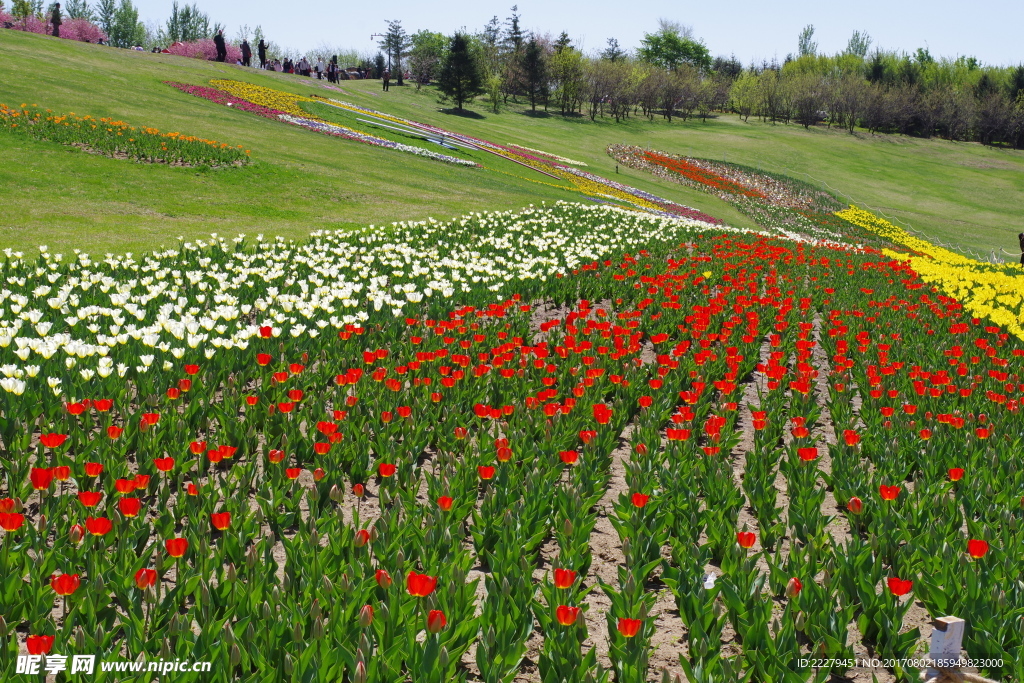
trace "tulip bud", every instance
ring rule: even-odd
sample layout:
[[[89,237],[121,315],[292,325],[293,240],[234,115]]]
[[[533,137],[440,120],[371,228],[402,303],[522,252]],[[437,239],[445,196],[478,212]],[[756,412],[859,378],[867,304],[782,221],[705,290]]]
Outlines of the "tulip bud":
[[[343,494],[340,488],[337,484],[333,484],[329,492],[329,497],[332,501],[340,503],[343,499]]]
[[[322,615],[322,611],[319,604],[319,599],[315,598],[312,603],[310,612],[313,619],[318,619]]]
[[[359,622],[360,627],[365,628],[369,627],[372,623],[374,613],[372,605],[364,605],[359,612]]]
[[[173,659],[169,643],[170,643],[169,639],[163,638],[160,650],[160,655],[161,659],[168,660]]]
[[[241,661],[241,652],[237,642],[231,646],[230,653],[230,662],[233,667],[238,665]]]
[[[799,579],[794,577],[789,580],[786,586],[785,592],[787,597],[791,599],[796,597],[800,592],[802,588],[802,584]]]
[[[257,508],[254,514],[254,519],[257,525],[262,525],[263,521],[264,523],[265,517],[262,508],[257,507]]]
[[[303,640],[304,631],[301,624],[297,620],[294,625],[293,632],[293,639],[295,642],[299,642]]]
[[[487,630],[484,634],[484,643],[486,651],[493,651],[494,647],[496,643],[496,635],[494,630],[493,625],[490,625]]]
[[[6,637],[8,632],[6,622],[2,615],[0,615],[0,638]]]
[[[662,668],[661,683],[672,683],[671,678],[669,671],[666,668]]]
[[[284,654],[283,667],[285,675],[290,676],[292,675],[294,666],[293,663],[293,659],[289,653]]]
[[[281,585],[282,589],[286,592],[290,592],[292,587],[292,580],[288,572],[285,572],[282,579]]]
[[[806,616],[804,612],[800,610],[797,614],[794,621],[796,630],[802,632],[803,632],[806,625]]]
[[[22,513],[24,509],[23,501],[18,497],[14,497],[14,503],[13,512],[18,513]],[[1022,506],[1024,506],[1024,498],[1022,498]]]
[[[69,539],[72,544],[76,545],[82,541],[83,535],[82,527],[78,525],[74,525],[71,529],[69,533]]]
[[[251,642],[255,641],[256,635],[253,623],[254,622],[250,621],[246,629],[246,641]]]
[[[355,667],[355,671],[353,677],[353,683],[366,683],[367,679],[367,673],[365,665],[363,661],[359,661]]]
[[[234,644],[236,640],[234,632],[230,622],[224,624],[224,640],[228,645]]]
[[[206,582],[200,579],[200,598],[201,602],[205,605],[209,603],[210,599],[210,593],[209,588]]]
[[[45,534],[47,522],[45,514],[41,514],[37,521],[37,531],[41,534]]]
[[[263,620],[269,622],[272,616],[272,611],[270,605],[267,601],[264,601],[262,608],[262,614]]]
[[[405,555],[403,551],[399,550],[396,555],[396,564],[400,569],[404,567],[405,561]]]
[[[155,586],[151,585],[145,589],[144,596],[145,601],[152,605],[157,602],[157,597],[156,593]]]
[[[322,584],[324,593],[329,594],[333,591],[333,584],[325,574],[322,579]]]
[[[80,652],[85,650],[86,646],[86,635],[82,626],[78,625],[75,630],[75,643],[76,649]],[[0,623],[0,637],[5,636],[3,625]],[[1,617],[0,621],[2,621]]]
[[[246,554],[245,561],[247,567],[251,569],[257,564],[259,557],[256,544],[253,544],[248,550]]]
[[[94,633],[93,638],[94,643],[98,644],[103,643],[106,632],[102,624],[98,625]]]
[[[351,589],[351,582],[347,574],[343,573],[341,577],[340,576],[339,587],[340,591],[346,593]]]
[[[325,627],[322,618],[316,618],[313,624],[312,630],[312,634],[313,638],[318,640],[323,638],[325,634]]]
[[[439,655],[439,664],[442,669],[446,669],[449,664],[449,654],[446,646],[442,646]]]
[[[511,595],[511,586],[508,581],[506,577],[503,577],[501,584],[501,591],[503,595],[507,597]]]
[[[636,590],[636,584],[632,573],[630,573],[623,587],[623,592],[628,595],[633,595]]]
[[[310,534],[310,542],[309,540],[311,546],[319,546],[319,536],[318,532],[314,529]]]
[[[360,637],[359,646],[357,650],[357,660],[365,662],[369,657],[372,652],[372,645],[365,631]]]
[[[237,572],[233,563],[229,563],[227,568],[225,574],[226,581],[230,582],[234,582],[237,578]]]
[[[563,534],[567,536],[571,536],[573,532],[573,526],[570,520],[566,519],[563,523]]]

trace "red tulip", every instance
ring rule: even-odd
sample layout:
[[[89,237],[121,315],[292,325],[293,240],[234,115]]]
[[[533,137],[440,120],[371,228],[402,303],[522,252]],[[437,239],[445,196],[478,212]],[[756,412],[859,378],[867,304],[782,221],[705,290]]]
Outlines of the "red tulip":
[[[52,575],[50,579],[50,584],[55,593],[62,596],[67,596],[73,594],[79,587],[81,582],[78,574],[62,574],[60,575]]]
[[[315,482],[319,482],[326,476],[326,472],[321,468],[317,467],[313,472],[313,478]]]
[[[198,373],[200,369],[199,365],[193,364],[185,364],[184,369],[185,373],[189,375],[194,375]]]
[[[370,534],[366,529],[357,531],[354,537],[354,545],[357,547],[364,547],[371,539]]]
[[[802,589],[802,582],[798,578],[794,577],[788,581],[786,588],[786,595],[791,599],[797,596]]]
[[[107,434],[109,439],[114,440],[118,439],[123,433],[123,428],[113,425],[106,428]]]
[[[40,443],[45,447],[53,449],[59,447],[67,440],[68,436],[64,434],[52,433],[40,434]]]
[[[154,458],[153,462],[158,471],[167,472],[171,470],[174,466],[175,462],[174,458],[170,457],[166,457],[162,458]]]
[[[436,634],[445,628],[447,622],[444,613],[440,610],[432,610],[428,613],[427,622],[427,631],[432,634]]]
[[[898,486],[892,486],[880,485],[879,490],[881,496],[883,500],[891,501],[896,499],[899,495],[901,488]]]
[[[975,559],[980,559],[989,551],[989,543],[983,540],[972,539],[968,541],[967,551],[970,556]]]
[[[456,427],[454,430],[454,434],[455,438],[460,440],[466,438],[468,431],[465,427]]]
[[[624,637],[631,638],[637,634],[642,624],[642,619],[619,618],[617,626],[618,630]]]
[[[856,515],[860,515],[863,510],[863,503],[861,499],[857,497],[852,497],[847,503],[847,509],[851,512]]]
[[[259,402],[259,397],[254,395],[249,395],[245,397],[245,401],[248,406],[254,406]]]
[[[575,571],[566,569],[554,568],[554,584],[557,589],[566,589],[572,586],[575,581],[577,574]]]
[[[220,513],[212,513],[210,516],[212,526],[217,529],[222,531],[229,528],[231,519],[231,512],[222,512]]]
[[[375,578],[378,585],[382,588],[386,589],[390,587],[392,583],[392,580],[389,573],[386,570],[380,569],[375,572]]]
[[[965,470],[961,468],[951,468],[948,472],[949,479],[954,482],[959,481],[962,479],[965,473]]]
[[[48,489],[53,479],[53,473],[51,469],[47,468],[43,468],[33,467],[30,472],[30,478],[32,485],[35,490],[44,490]]]
[[[175,400],[179,398],[181,393],[180,389],[173,387],[167,389],[166,394],[169,400]]]
[[[286,468],[285,473],[287,478],[291,480],[297,479],[301,474],[303,472],[303,468]]]
[[[798,456],[802,461],[809,462],[817,459],[818,455],[818,449],[815,447],[804,447],[798,449]]]
[[[0,512],[0,528],[2,528],[8,532],[12,532],[20,528],[23,524],[25,519],[23,514],[6,512]]]
[[[55,480],[60,481],[67,481],[70,477],[71,471],[69,466],[56,466],[52,468],[52,473]]]
[[[453,498],[448,496],[440,496],[437,500],[438,507],[443,511],[447,511],[451,510],[453,503]]]
[[[481,479],[486,480],[492,479],[495,474],[495,467],[491,466],[478,466],[478,473]]]
[[[559,623],[564,626],[571,626],[575,624],[581,609],[580,607],[561,605],[556,608],[556,618]]]
[[[271,449],[267,455],[268,461],[271,463],[279,463],[283,461],[285,457],[285,451],[276,449]]]
[[[83,403],[69,402],[65,404],[67,409],[68,413],[74,416],[80,415],[85,411],[86,407]]]
[[[147,488],[150,482],[150,475],[141,474],[137,474],[133,480],[136,490],[143,490]]]
[[[932,431],[929,429],[921,429],[919,432],[919,437],[923,440],[930,440],[932,436]]]
[[[118,507],[122,515],[129,517],[134,517],[139,514],[141,507],[141,501],[136,498],[125,497],[118,500]]]
[[[99,412],[105,412],[109,411],[112,407],[113,403],[113,399],[98,399],[93,402],[93,407]]]
[[[156,570],[144,568],[137,571],[134,577],[136,586],[141,590],[145,590],[147,588],[156,584],[157,578],[157,574]]]
[[[102,472],[104,468],[102,464],[98,463],[91,462],[87,462],[84,467],[85,475],[92,477],[98,477]]]
[[[575,451],[563,451],[558,454],[561,460],[564,464],[571,465],[576,463],[578,459],[578,453]]]
[[[751,548],[754,544],[756,540],[756,534],[752,532],[737,532],[737,542],[742,548],[747,549]]]
[[[191,496],[198,496],[199,490],[194,483],[189,483],[186,488],[187,494]]]
[[[270,338],[273,333],[273,328],[270,326],[261,326],[259,329],[259,333],[261,338]]]
[[[111,520],[104,517],[87,517],[85,525],[88,532],[93,535],[98,536],[103,536],[111,531],[113,527]]]
[[[353,485],[352,490],[353,494],[358,498],[362,499],[365,495],[365,487],[362,483],[357,483]]]
[[[51,651],[55,638],[54,636],[44,635],[29,635],[26,640],[26,645],[29,655],[46,655]]]
[[[187,552],[189,544],[187,538],[174,538],[165,540],[165,546],[169,555],[176,558],[182,557]]]
[[[141,425],[150,426],[156,425],[159,421],[160,417],[160,413],[143,413],[141,421]]]
[[[390,477],[394,475],[396,471],[396,465],[388,463],[381,463],[379,466],[379,472],[380,476],[385,478]]]
[[[104,496],[97,490],[81,490],[78,493],[78,499],[86,508],[93,508],[99,504],[99,500]]]
[[[913,584],[913,580],[903,580],[896,577],[890,577],[887,582],[890,591],[894,596],[899,597],[904,595],[912,589]]]
[[[638,508],[642,508],[646,506],[651,496],[637,492],[632,494],[631,500],[633,505]]]
[[[134,479],[128,479],[120,478],[115,481],[115,487],[116,491],[122,494],[132,493],[136,487]]]
[[[290,402],[297,402],[301,401],[304,395],[304,391],[297,389],[293,389],[286,392]]]
[[[273,359],[272,355],[264,353],[259,353],[256,357],[256,361],[259,366],[265,366],[269,364]]]
[[[437,577],[433,577],[425,574],[419,574],[410,570],[407,576],[407,590],[409,594],[418,597],[425,597],[431,594],[435,589],[437,582]]]
[[[0,513],[8,513],[13,511],[15,507],[15,503],[14,499],[10,498],[2,498],[0,501]]]
[[[207,446],[207,442],[205,441],[192,441],[189,447],[191,452],[196,455],[200,455],[205,451]]]
[[[860,435],[856,431],[850,430],[845,430],[843,434],[844,440],[847,446],[853,446],[857,445],[860,441]]]

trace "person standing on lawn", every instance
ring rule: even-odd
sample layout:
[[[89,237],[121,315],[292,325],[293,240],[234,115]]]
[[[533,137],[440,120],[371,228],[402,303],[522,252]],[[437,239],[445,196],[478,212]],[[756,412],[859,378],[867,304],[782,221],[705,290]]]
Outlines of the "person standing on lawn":
[[[217,53],[216,61],[221,62],[225,62],[227,54],[225,40],[223,34],[223,30],[219,30],[215,36],[214,41]]]
[[[391,75],[390,71],[386,68],[381,75],[382,80],[383,84],[383,91],[389,91],[389,83]]]
[[[258,44],[257,48],[257,52],[260,64],[260,69],[266,69],[267,63],[267,46],[264,39],[261,38],[260,42]]]
[[[252,52],[250,46],[246,38],[241,44],[242,64],[243,66],[247,67],[251,66],[251,60]]]
[[[60,3],[54,3],[53,9],[50,21],[52,25],[52,36],[60,38],[60,27],[62,23],[62,20],[60,8]]]

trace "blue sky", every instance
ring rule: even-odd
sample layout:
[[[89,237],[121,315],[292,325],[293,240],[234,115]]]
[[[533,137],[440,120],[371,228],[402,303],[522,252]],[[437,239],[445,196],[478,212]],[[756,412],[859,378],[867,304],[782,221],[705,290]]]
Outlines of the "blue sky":
[[[1024,22],[1024,3],[1019,0],[993,0],[976,4],[950,1],[862,0],[855,2],[770,2],[766,0],[726,0],[722,2],[666,2],[662,0],[593,1],[561,0],[517,0],[524,29],[556,35],[564,29],[586,51],[602,48],[609,37],[616,37],[623,47],[636,47],[645,32],[655,31],[659,16],[693,26],[695,35],[703,39],[713,55],[734,54],[743,62],[784,57],[795,50],[799,31],[807,24],[814,24],[820,53],[842,50],[854,29],[868,32],[878,46],[910,51],[927,45],[935,56],[971,55],[988,64],[1015,65],[1024,62],[1024,44],[1019,31]],[[268,37],[283,46],[306,50],[321,43],[363,51],[375,50],[370,34],[384,32],[387,19],[400,19],[409,33],[425,28],[450,34],[461,27],[476,32],[495,14],[502,20],[510,14],[511,1],[485,3],[469,0],[451,0],[447,2],[413,2],[406,0],[367,2],[252,0],[242,3],[229,0],[194,0],[213,20],[226,24],[229,39],[241,24],[261,25]],[[140,11],[140,19],[162,23],[170,13],[171,0],[134,0]]]

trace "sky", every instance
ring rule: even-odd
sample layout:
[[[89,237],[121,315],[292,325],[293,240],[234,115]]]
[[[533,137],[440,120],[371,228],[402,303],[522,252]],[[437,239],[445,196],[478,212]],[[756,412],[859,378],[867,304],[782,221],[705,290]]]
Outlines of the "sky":
[[[305,51],[323,43],[360,52],[376,52],[376,40],[369,36],[386,31],[386,20],[398,19],[410,34],[422,28],[449,34],[461,29],[477,32],[494,14],[503,20],[510,15],[511,4],[516,1],[524,30],[557,35],[564,30],[586,53],[604,48],[607,39],[614,36],[624,48],[635,48],[646,33],[655,31],[660,17],[692,26],[695,36],[705,41],[712,55],[735,55],[743,64],[783,58],[796,51],[798,34],[806,24],[814,25],[819,54],[842,51],[854,29],[867,32],[873,39],[873,46],[910,52],[927,46],[933,56],[974,56],[987,65],[1016,65],[1024,62],[1024,42],[1019,31],[1024,22],[1024,3],[1019,0],[987,0],[976,5],[955,0],[860,0],[856,2],[772,2],[765,0],[686,1],[644,0],[611,1],[539,0],[416,2],[409,0],[367,2],[252,0],[242,3],[230,0],[191,0],[215,22],[225,24],[227,38],[232,39],[241,25],[261,25],[268,38],[281,46]],[[170,14],[172,0],[134,0],[143,22],[163,23]]]

